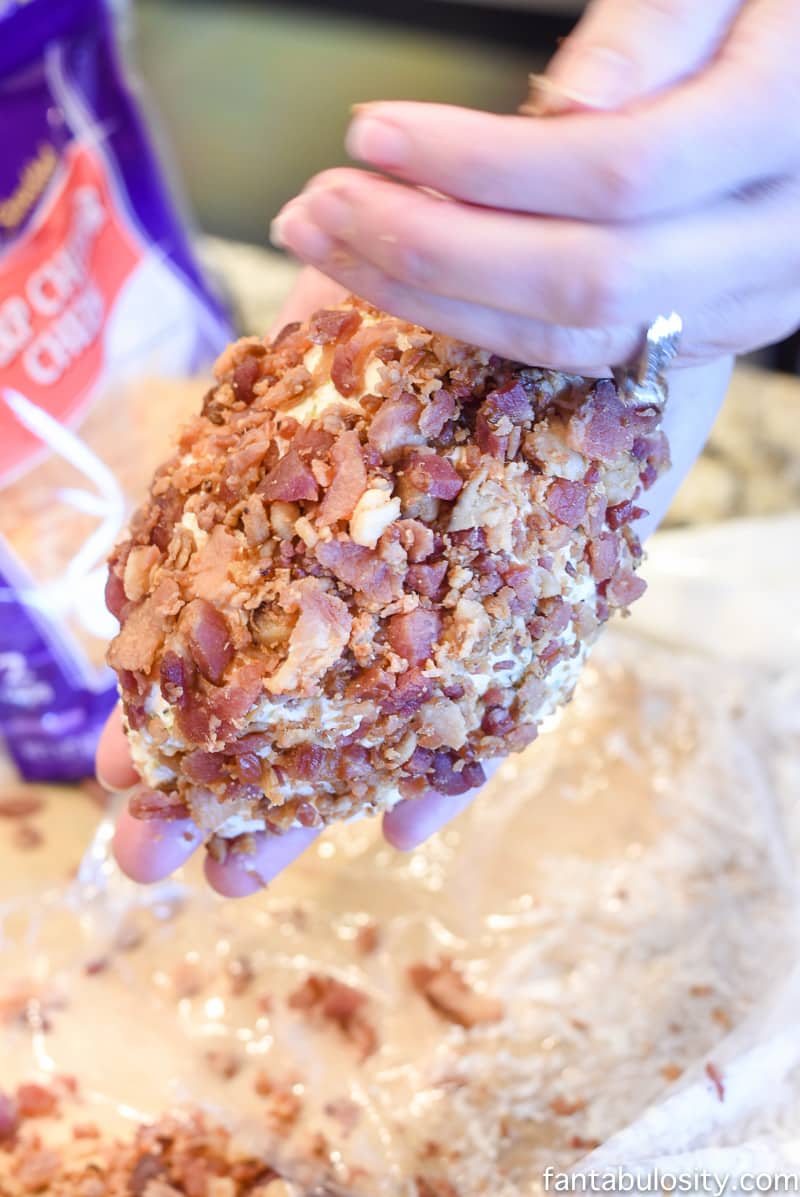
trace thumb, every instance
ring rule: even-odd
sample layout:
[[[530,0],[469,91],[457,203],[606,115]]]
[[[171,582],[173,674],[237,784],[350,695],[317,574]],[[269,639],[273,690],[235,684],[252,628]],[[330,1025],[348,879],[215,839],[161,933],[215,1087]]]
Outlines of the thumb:
[[[545,115],[588,108],[614,110],[674,84],[700,70],[716,54],[745,0],[592,0],[584,16],[557,51],[543,76],[533,76],[531,95],[522,111],[530,115]]]

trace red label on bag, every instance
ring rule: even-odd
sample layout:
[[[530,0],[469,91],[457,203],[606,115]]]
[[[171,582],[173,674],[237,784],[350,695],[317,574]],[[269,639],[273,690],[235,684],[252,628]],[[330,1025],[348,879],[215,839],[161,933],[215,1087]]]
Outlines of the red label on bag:
[[[144,255],[130,234],[109,187],[104,162],[90,149],[82,145],[70,147],[62,163],[61,178],[52,184],[54,189],[28,233],[0,261],[0,384],[15,390],[63,424],[71,423],[101,377],[104,362],[103,333],[111,307],[124,284]],[[41,442],[15,418],[5,404],[0,404],[0,485],[41,449]]]

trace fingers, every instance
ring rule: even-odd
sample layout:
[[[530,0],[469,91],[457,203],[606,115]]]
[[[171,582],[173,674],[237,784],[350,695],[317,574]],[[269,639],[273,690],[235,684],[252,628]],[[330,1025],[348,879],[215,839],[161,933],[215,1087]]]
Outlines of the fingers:
[[[575,107],[616,109],[675,83],[699,70],[719,49],[737,12],[744,6],[741,0],[618,0],[594,0],[571,35],[565,39],[549,65],[541,84],[539,112],[543,114]]]
[[[444,298],[397,282],[365,260],[354,256],[340,243],[335,243],[323,259],[326,272],[352,291],[384,310],[437,331],[483,347],[515,361],[590,375],[607,372],[609,365],[627,361],[640,344],[641,334],[639,329],[575,329],[547,324],[482,306]],[[311,259],[311,249],[287,219],[285,242],[296,255],[305,260]]]
[[[424,797],[402,801],[383,816],[383,834],[388,843],[400,851],[410,851],[419,846],[464,810],[474,799],[480,791],[474,790],[458,796],[447,796],[432,792]]]
[[[678,309],[686,316],[720,294],[758,289],[794,280],[800,271],[800,187],[786,184],[761,193],[726,200],[687,217],[649,222],[636,227],[537,218],[450,202],[362,172],[338,169],[319,176],[278,222],[278,234],[291,249],[304,222],[303,245],[324,253],[323,233],[341,243],[398,282],[450,298],[497,308],[550,323],[588,329],[641,322],[663,311]]]
[[[252,855],[231,857],[222,864],[210,855],[206,857],[204,868],[208,883],[223,896],[237,898],[249,896],[263,888],[307,849],[320,833],[317,829],[294,828],[281,835],[275,836],[264,833],[255,835],[256,847]]]
[[[765,177],[780,175],[800,158],[797,130],[792,119],[775,117],[794,111],[791,98],[796,90],[797,31],[794,25],[781,36],[770,24],[758,30],[759,55],[745,60],[737,29],[727,49],[699,76],[627,112],[565,115],[556,120],[496,115],[439,105],[383,102],[363,106],[350,126],[346,146],[352,156],[400,178],[474,204],[532,213],[611,222],[644,218],[700,205]]]
[[[431,791],[422,797],[402,801],[383,816],[383,832],[386,839],[392,846],[402,851],[410,851],[424,842],[464,810],[482,792],[483,786],[458,795],[450,796]],[[483,766],[488,781],[500,765],[501,761],[490,761]]]
[[[136,784],[139,778],[131,760],[128,742],[123,729],[120,706],[118,704],[110,715],[101,734],[96,755],[96,771],[99,782],[108,790],[125,790]]]
[[[115,858],[122,871],[133,880],[141,884],[150,884],[164,879],[184,864],[203,842],[204,836],[189,819],[171,821],[151,820],[145,821],[133,818],[126,808],[118,818],[112,845]]]

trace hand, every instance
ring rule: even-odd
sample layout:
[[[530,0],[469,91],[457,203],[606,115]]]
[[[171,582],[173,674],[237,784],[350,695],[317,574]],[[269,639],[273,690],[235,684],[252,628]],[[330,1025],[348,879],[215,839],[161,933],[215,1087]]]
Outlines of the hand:
[[[356,115],[347,137],[350,154],[400,181],[345,168],[320,175],[276,219],[275,238],[294,254],[387,310],[521,361],[597,374],[628,359],[653,316],[676,309],[684,317],[683,364],[694,364],[751,350],[789,334],[800,324],[800,71],[800,25],[793,0],[597,0],[552,63],[541,97],[571,110],[553,119],[495,115],[436,105],[391,102],[366,105]]]
[[[140,883],[149,884],[163,879],[185,863],[204,843],[204,837],[190,820],[159,821],[134,819],[126,808],[118,818],[113,843],[114,854],[123,872]],[[319,829],[297,828],[279,836],[258,833],[256,855],[221,864],[207,854],[203,865],[209,885],[228,898],[249,896],[265,886],[312,844],[320,833]],[[455,798],[433,793],[413,801],[403,801],[383,817],[383,833],[388,843],[400,850],[410,850],[425,840],[467,806],[479,791],[474,790]],[[122,727],[120,711],[117,706],[106,724],[97,752],[97,775],[102,784],[110,790],[124,790],[139,784]]]

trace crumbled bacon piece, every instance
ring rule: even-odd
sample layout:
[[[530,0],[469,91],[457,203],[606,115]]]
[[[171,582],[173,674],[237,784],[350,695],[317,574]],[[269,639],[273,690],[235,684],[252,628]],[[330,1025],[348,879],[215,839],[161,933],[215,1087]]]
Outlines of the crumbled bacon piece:
[[[317,678],[340,657],[348,642],[352,625],[352,618],[345,604],[336,596],[326,592],[316,578],[308,577],[295,582],[284,600],[288,611],[299,610],[298,619],[291,633],[286,658],[275,673],[264,682],[266,687],[273,695],[293,690]]]
[[[416,1197],[459,1197],[458,1191],[450,1181],[441,1177],[434,1178],[417,1175],[414,1179],[416,1191]]]
[[[719,1102],[723,1102],[725,1097],[725,1088],[721,1072],[713,1062],[708,1062],[705,1066],[705,1071],[706,1075],[711,1082]]]
[[[297,449],[291,448],[270,471],[259,486],[259,490],[268,501],[295,502],[301,500],[316,501],[318,497],[318,487],[312,472],[303,462]]]
[[[384,460],[390,460],[399,450],[422,443],[424,438],[419,430],[420,404],[413,395],[403,394],[399,398],[385,401],[374,415],[368,430],[368,441],[380,454]]]
[[[639,577],[629,569],[620,569],[609,582],[606,592],[606,598],[617,607],[626,607],[638,599],[645,592],[647,585],[643,578]]]
[[[368,922],[359,927],[354,939],[354,943],[357,950],[361,955],[366,956],[372,955],[378,948],[380,941],[380,929],[377,923],[372,922]]]
[[[185,755],[182,761],[182,769],[191,780],[202,783],[218,781],[224,777],[228,770],[228,763],[225,754],[218,752],[209,752],[199,749]]]
[[[136,605],[131,604],[124,612],[125,617],[118,636],[112,641],[107,659],[114,669],[149,672],[166,631],[166,622],[161,607],[162,599],[166,598],[166,592],[160,587],[155,593]]]
[[[420,431],[425,437],[436,439],[441,435],[445,425],[456,413],[456,403],[452,392],[444,387],[435,392],[428,404],[423,408],[418,421]]]
[[[129,602],[122,579],[115,572],[111,567],[106,582],[104,595],[106,607],[116,619],[120,620]]]
[[[439,793],[452,796],[460,795],[483,784],[486,778],[483,768],[478,762],[461,762],[446,751],[439,751],[434,754],[433,766],[428,776],[431,787]],[[456,768],[459,763],[462,767]]]
[[[619,552],[619,538],[612,532],[601,533],[601,534],[588,544],[587,549],[592,575],[596,581],[601,582],[610,579],[616,570]]]
[[[296,428],[292,435],[291,448],[296,451],[304,462],[324,457],[329,453],[335,442],[334,436],[325,430],[301,425]],[[282,426],[283,435],[289,435],[289,421],[285,421]]]
[[[393,344],[396,336],[394,329],[390,322],[384,321],[376,324],[361,326],[346,342],[337,344],[330,370],[331,378],[338,391],[346,398],[352,395],[362,386],[364,365],[369,354],[382,344]]]
[[[292,1091],[291,1087],[287,1085],[274,1085],[267,1098],[266,1118],[269,1125],[283,1134],[287,1133],[298,1120],[302,1112],[302,1102],[300,1096]]]
[[[419,607],[409,613],[392,616],[387,625],[387,638],[394,651],[412,665],[420,664],[431,656],[433,647],[441,635],[442,629],[442,619],[438,611]]]
[[[379,700],[382,711],[387,714],[409,716],[421,708],[433,692],[433,684],[430,678],[426,677],[416,665],[399,675],[395,687]]]
[[[514,720],[509,711],[502,705],[488,708],[483,718],[481,726],[487,735],[502,737],[511,732],[514,727]]]
[[[125,596],[128,601],[139,602],[147,595],[152,571],[159,561],[161,556],[159,549],[153,545],[135,545],[130,550],[125,565],[123,581]]]
[[[570,419],[567,426],[566,439],[568,446],[591,460],[612,462],[623,453],[630,452],[633,444],[633,433],[627,421],[627,412],[617,393],[615,385],[610,380],[602,380],[596,384],[593,392]]]
[[[361,1107],[347,1097],[341,1097],[327,1103],[324,1108],[324,1113],[338,1123],[340,1132],[344,1138],[348,1137],[359,1123],[362,1113]]]
[[[409,979],[412,985],[426,1000],[433,1009],[447,1019],[467,1028],[501,1020],[504,1015],[504,1007],[499,1001],[477,993],[469,986],[461,973],[449,958],[442,958],[435,967],[422,963],[411,966],[408,971]]]
[[[313,780],[318,777],[328,759],[328,752],[317,744],[302,744],[292,750],[286,759],[287,764],[294,776],[307,781]]]
[[[147,1190],[152,1188],[153,1184],[166,1174],[166,1168],[160,1157],[150,1153],[145,1153],[137,1161],[129,1179],[128,1186],[131,1197],[144,1197]]]
[[[191,601],[182,612],[179,629],[185,635],[187,647],[192,660],[204,678],[215,685],[221,685],[226,669],[234,657],[234,650],[229,627],[225,618],[207,599],[198,598]]]
[[[354,310],[330,309],[323,309],[315,313],[311,318],[309,328],[309,338],[314,344],[325,345],[335,341],[344,342],[352,336],[361,324],[361,317],[358,311]]]
[[[400,538],[400,542],[407,554],[409,561],[415,564],[426,560],[434,553],[435,539],[433,531],[420,521],[413,519],[400,519],[395,525]]]
[[[319,542],[315,548],[316,559],[345,584],[362,593],[371,601],[383,604],[390,602],[395,592],[390,567],[372,550],[345,540],[333,540]]]
[[[335,1024],[359,1049],[360,1058],[364,1059],[376,1050],[377,1040],[373,1029],[365,1017],[364,1009],[369,999],[357,990],[334,979],[320,974],[310,974],[304,983],[288,997],[288,1004],[291,1009],[306,1011],[317,1011],[322,1018]]]
[[[170,649],[165,652],[160,665],[160,686],[163,697],[170,704],[179,704],[187,698],[195,680],[196,673],[193,663]]]
[[[530,398],[523,384],[518,380],[512,380],[488,394],[482,406],[482,410],[493,417],[501,415],[507,416],[512,423],[523,423],[533,419],[534,413]]]
[[[557,1117],[569,1117],[586,1109],[587,1103],[585,1099],[580,1099],[570,1100],[560,1095],[550,1101],[550,1109]]]
[[[596,1139],[586,1138],[579,1135],[573,1135],[569,1142],[570,1147],[576,1150],[587,1151],[592,1151],[597,1149],[600,1145],[600,1141]]]
[[[144,821],[153,820],[165,820],[170,821],[187,817],[189,812],[185,802],[178,794],[139,788],[130,800],[128,806],[129,812],[133,817]]]
[[[20,1118],[27,1119],[49,1117],[57,1113],[59,1108],[59,1097],[52,1089],[37,1083],[25,1083],[18,1087],[16,1093],[16,1103]]]
[[[333,480],[323,499],[319,513],[319,519],[324,524],[333,524],[341,520],[349,519],[367,486],[367,474],[358,433],[354,431],[345,431],[333,445],[332,454],[334,470]]]
[[[407,590],[426,597],[437,597],[442,586],[448,569],[448,564],[446,559],[434,564],[410,565],[406,571],[405,584]]]
[[[210,1070],[221,1079],[226,1080],[232,1079],[241,1071],[243,1062],[239,1053],[230,1048],[211,1048],[205,1051],[205,1060]]]
[[[261,369],[259,359],[253,356],[248,356],[234,368],[232,383],[236,398],[247,405],[253,402],[254,397],[253,389],[260,376]]]
[[[447,500],[455,499],[463,487],[463,480],[450,461],[434,453],[415,453],[410,457],[406,470],[406,476],[414,487],[424,494]]]
[[[476,418],[475,431],[476,442],[483,452],[501,460],[505,458],[508,452],[510,437],[510,428],[508,434],[498,433],[483,411],[479,411]]]
[[[319,814],[309,802],[299,802],[296,808],[295,816],[301,826],[310,827],[318,826],[321,821]]]
[[[551,484],[547,493],[546,502],[548,509],[555,517],[560,522],[570,528],[576,528],[582,520],[586,511],[588,492],[586,487],[582,483],[570,481],[562,478],[557,478]]]

